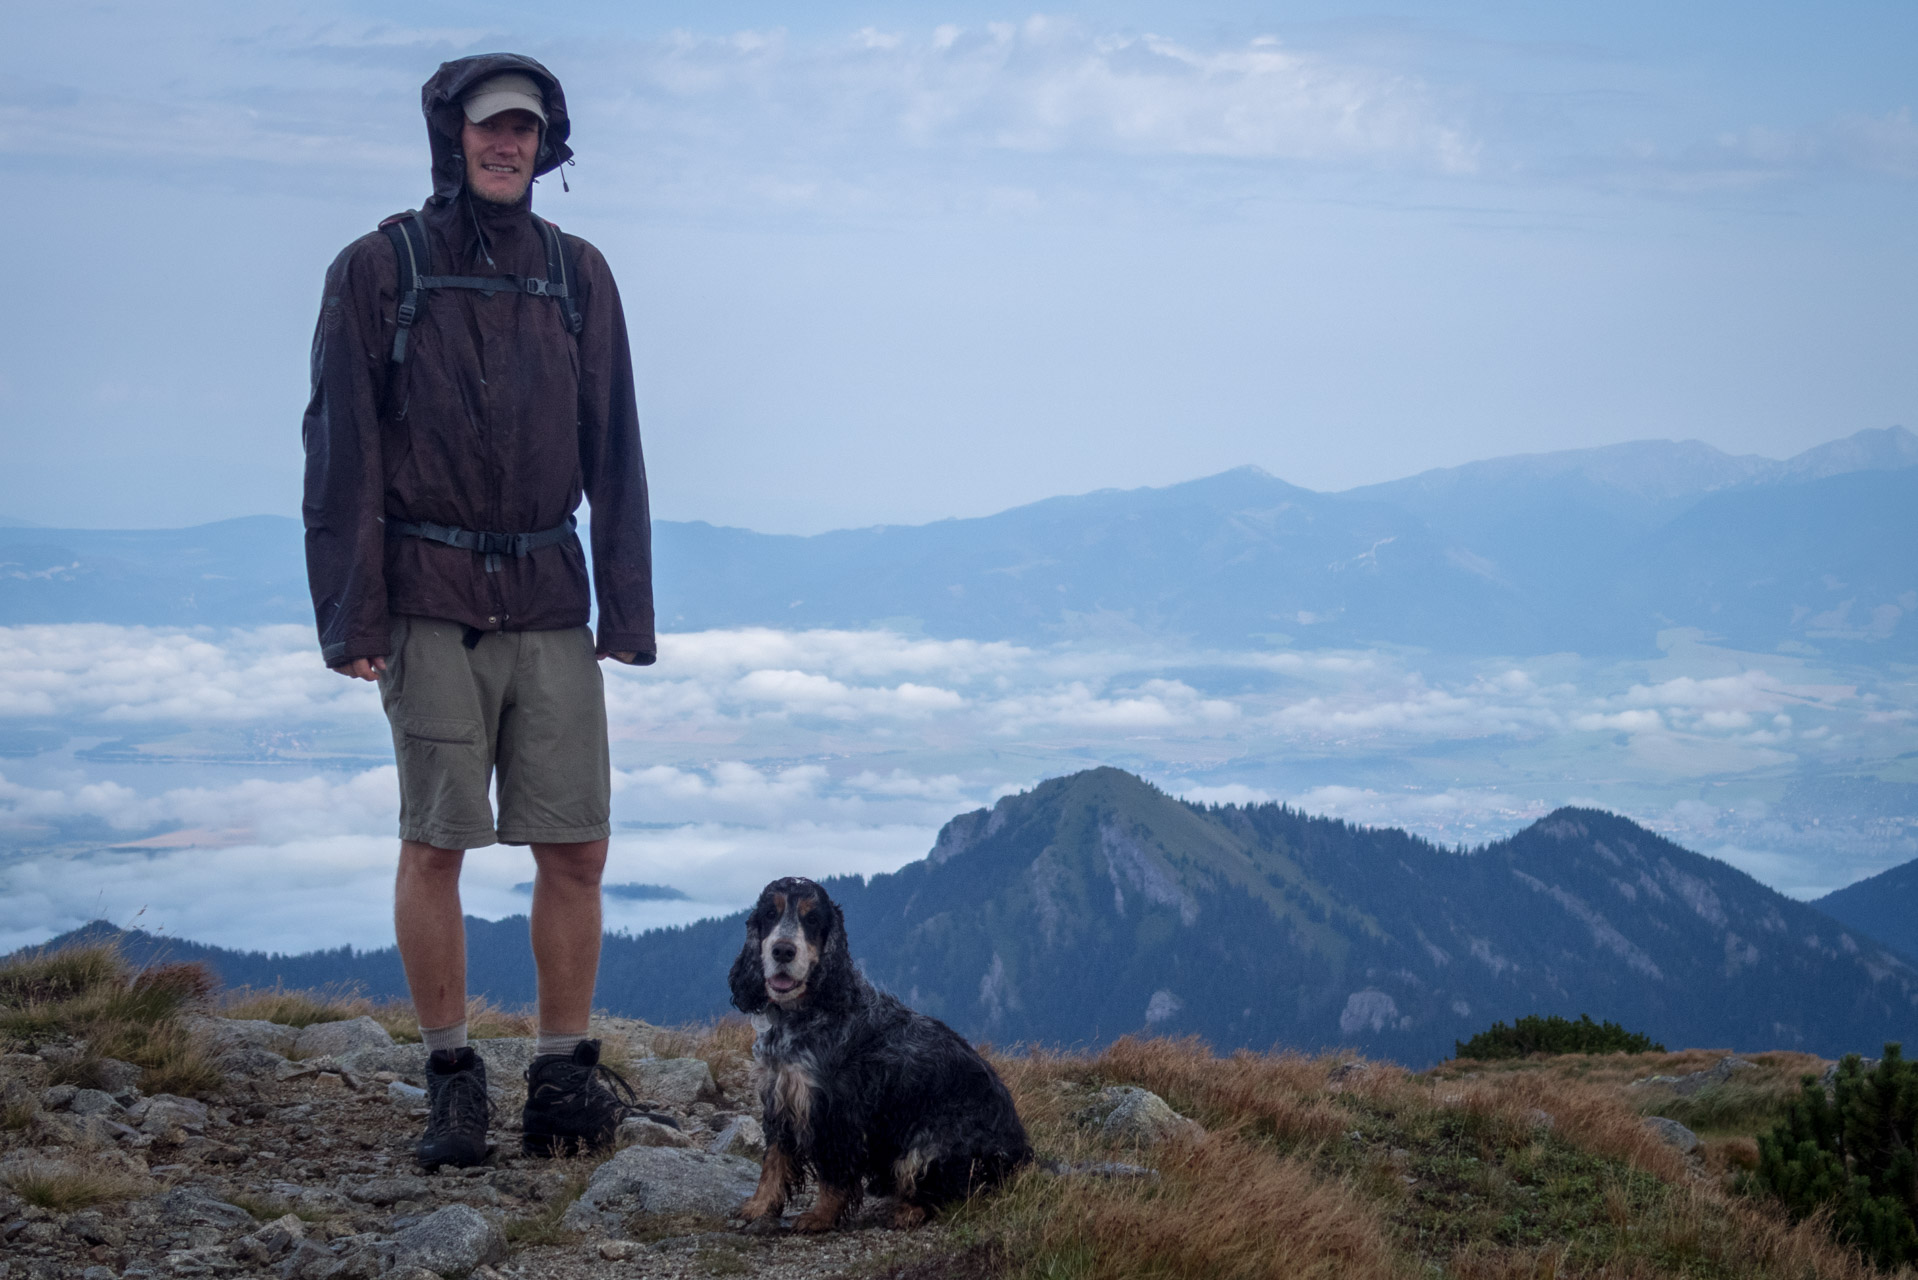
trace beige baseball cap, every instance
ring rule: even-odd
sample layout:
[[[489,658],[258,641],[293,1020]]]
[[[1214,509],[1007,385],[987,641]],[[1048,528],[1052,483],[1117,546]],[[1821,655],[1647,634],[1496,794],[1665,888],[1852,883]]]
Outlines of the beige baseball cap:
[[[545,125],[547,121],[542,92],[537,82],[529,75],[517,72],[504,72],[488,78],[475,85],[461,100],[466,118],[473,123],[480,123],[503,111],[519,109],[533,113]]]

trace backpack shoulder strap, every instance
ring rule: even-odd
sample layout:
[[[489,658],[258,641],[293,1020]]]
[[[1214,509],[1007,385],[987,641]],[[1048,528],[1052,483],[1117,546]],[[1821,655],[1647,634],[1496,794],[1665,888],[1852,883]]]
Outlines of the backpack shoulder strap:
[[[530,215],[534,224],[539,230],[545,245],[547,261],[547,293],[558,301],[568,332],[577,337],[583,329],[583,315],[579,308],[577,294],[577,268],[557,226],[537,215]]]
[[[398,293],[397,324],[391,358],[393,364],[403,363],[406,355],[408,335],[417,316],[422,299],[422,278],[432,276],[431,247],[423,221],[417,210],[408,210],[383,220],[379,226],[394,246],[398,270]]]

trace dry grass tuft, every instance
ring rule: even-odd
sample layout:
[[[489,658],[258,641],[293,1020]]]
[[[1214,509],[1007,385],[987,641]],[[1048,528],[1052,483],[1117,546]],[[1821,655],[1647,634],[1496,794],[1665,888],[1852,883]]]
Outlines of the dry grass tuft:
[[[483,997],[474,997],[468,1000],[467,1015],[469,1035],[476,1038],[523,1037],[536,1036],[538,1027],[536,1012],[531,1007],[511,1010],[495,1005]]]
[[[313,990],[290,991],[277,986],[269,989],[240,988],[229,992],[221,1002],[220,1014],[226,1018],[265,1021],[298,1028],[334,1021],[344,1021],[359,1015],[349,1009],[349,1005],[370,1005],[354,989],[324,988]]]
[[[28,1129],[37,1110],[33,1102],[23,1097],[8,1101],[0,1107],[0,1129],[12,1132],[19,1132]]]
[[[717,1080],[723,1081],[745,1070],[750,1064],[754,1033],[749,1021],[742,1017],[730,1015],[713,1024],[658,1029],[646,1037],[647,1045],[657,1057],[694,1057],[705,1061]]]
[[[110,945],[74,946],[49,953],[43,949],[22,953],[0,965],[0,1005],[18,1009],[65,1003],[124,981],[127,966],[117,948]]]
[[[1197,1037],[1179,1040],[1124,1037],[1089,1062],[1092,1073],[1108,1082],[1140,1085],[1157,1093],[1176,1109],[1210,1128],[1249,1127],[1252,1132],[1286,1147],[1315,1145],[1335,1139],[1349,1125],[1326,1090],[1327,1077],[1342,1061],[1334,1057],[1310,1057],[1294,1053],[1257,1054],[1242,1050],[1220,1060]],[[1371,1064],[1371,1069],[1343,1086],[1346,1092],[1365,1097],[1395,1087],[1408,1077],[1403,1069],[1391,1064]]]
[[[152,1182],[116,1170],[94,1167],[82,1167],[57,1161],[28,1161],[7,1166],[0,1174],[0,1183],[29,1204],[56,1212],[65,1213],[116,1200],[135,1198],[150,1193],[153,1188]]]
[[[399,999],[372,1000],[351,987],[327,987],[305,990],[288,990],[277,987],[265,990],[244,989],[231,993],[222,1004],[221,1012],[225,1017],[257,1019],[299,1028],[323,1023],[371,1016],[399,1043],[416,1043],[421,1040],[417,1018],[410,1001]],[[524,1037],[536,1034],[537,1020],[531,1009],[507,1010],[483,996],[472,996],[467,1003],[468,1034],[472,1038]]]
[[[115,1058],[146,1068],[140,1085],[148,1092],[203,1093],[218,1087],[221,1076],[203,1050],[183,1030],[181,1014],[204,1005],[216,982],[210,972],[198,964],[169,964],[136,971],[113,944],[95,944],[48,952],[26,952],[0,964],[0,1038],[29,1043],[66,1037],[85,1041],[86,1053],[53,1069],[53,1082],[98,1085],[101,1060]]]
[[[1158,1182],[1057,1176],[1029,1167],[999,1192],[980,1198],[957,1214],[958,1222],[994,1237],[1016,1262],[1012,1275],[1083,1277],[1087,1280],[1210,1280],[1214,1277],[1270,1278],[1410,1275],[1410,1268],[1393,1253],[1385,1220],[1349,1184],[1316,1176],[1308,1163],[1230,1134],[1214,1134],[1160,1155]]]
[[[1646,1127],[1641,1116],[1617,1090],[1576,1078],[1538,1072],[1517,1072],[1493,1079],[1454,1082],[1437,1086],[1433,1094],[1441,1104],[1460,1105],[1515,1133],[1529,1128],[1534,1110],[1551,1116],[1556,1135],[1591,1154],[1624,1162],[1669,1183],[1681,1181],[1688,1175],[1685,1158]]]

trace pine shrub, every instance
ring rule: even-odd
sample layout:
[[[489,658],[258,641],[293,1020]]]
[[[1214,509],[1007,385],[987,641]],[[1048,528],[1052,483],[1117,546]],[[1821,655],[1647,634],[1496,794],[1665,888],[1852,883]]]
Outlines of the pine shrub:
[[[1500,1021],[1467,1041],[1454,1043],[1456,1058],[1487,1060],[1521,1058],[1533,1053],[1557,1054],[1576,1053],[1592,1054],[1665,1052],[1664,1046],[1639,1033],[1628,1032],[1615,1022],[1594,1023],[1589,1015],[1581,1014],[1575,1022],[1556,1015],[1545,1017],[1533,1015],[1517,1019],[1512,1026]]]
[[[1840,1062],[1829,1093],[1816,1077],[1806,1076],[1783,1121],[1759,1139],[1758,1166],[1740,1180],[1743,1191],[1776,1197],[1796,1220],[1827,1210],[1832,1233],[1886,1268],[1918,1260],[1918,1223],[1914,1223],[1914,1192],[1918,1190],[1918,1163],[1914,1156],[1914,1122],[1918,1120],[1918,1064],[1902,1059],[1900,1044],[1890,1043],[1876,1066],[1867,1070],[1858,1055],[1849,1055]]]

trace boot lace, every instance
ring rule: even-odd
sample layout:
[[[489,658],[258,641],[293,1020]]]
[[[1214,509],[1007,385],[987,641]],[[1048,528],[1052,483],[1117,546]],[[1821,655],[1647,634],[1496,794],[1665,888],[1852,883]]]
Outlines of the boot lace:
[[[489,1092],[474,1072],[458,1072],[445,1077],[437,1094],[428,1127],[429,1137],[476,1130],[483,1133],[491,1126],[492,1106]]]

